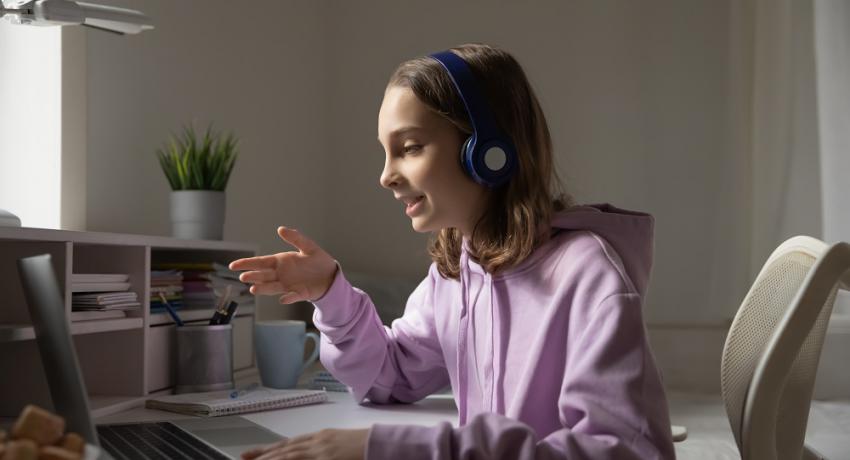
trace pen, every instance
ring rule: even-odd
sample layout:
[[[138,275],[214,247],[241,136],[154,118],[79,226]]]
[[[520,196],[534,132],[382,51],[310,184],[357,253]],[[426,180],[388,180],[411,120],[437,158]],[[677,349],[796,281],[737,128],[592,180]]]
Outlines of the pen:
[[[232,287],[230,285],[226,285],[223,295],[219,299],[216,309],[220,311],[224,311],[227,304],[230,299],[232,291]]]
[[[228,324],[230,323],[233,316],[238,305],[236,301],[230,301],[229,305],[228,306],[226,315],[221,321],[219,324]]]
[[[210,320],[209,325],[218,325],[223,324],[222,320],[223,321],[227,314],[227,310],[225,307],[231,295],[231,286],[227,285],[223,294],[219,299],[217,304],[213,315]]]
[[[163,293],[159,291],[159,296],[163,303],[166,310],[172,318],[178,327],[184,326],[183,322],[169,303]]]
[[[259,384],[255,382],[248,385],[240,389],[235,390],[230,393],[230,398],[235,399],[248,393],[255,390],[255,389],[259,388]]]

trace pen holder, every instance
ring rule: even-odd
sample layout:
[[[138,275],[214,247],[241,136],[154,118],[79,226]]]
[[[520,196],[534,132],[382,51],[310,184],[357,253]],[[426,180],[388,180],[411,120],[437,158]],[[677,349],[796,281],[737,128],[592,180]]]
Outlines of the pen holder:
[[[229,389],[234,388],[232,362],[232,324],[218,325],[203,325],[188,325],[176,328],[177,336],[177,367],[176,374],[177,378],[176,393],[200,392]]]

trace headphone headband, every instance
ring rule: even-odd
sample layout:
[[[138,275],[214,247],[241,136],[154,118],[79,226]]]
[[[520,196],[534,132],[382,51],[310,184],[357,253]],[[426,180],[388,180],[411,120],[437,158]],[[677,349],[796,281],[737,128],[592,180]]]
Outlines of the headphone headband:
[[[472,126],[477,138],[483,140],[499,137],[501,133],[496,123],[489,105],[480,93],[474,77],[468,66],[462,58],[450,51],[444,51],[430,55],[435,59],[445,68],[458,91],[459,95],[467,110]]]
[[[473,132],[462,148],[462,165],[477,183],[490,187],[496,187],[508,181],[517,168],[516,150],[510,138],[499,128],[489,104],[482,94],[471,70],[462,58],[450,51],[442,51],[431,55],[447,72],[457,91],[460,98],[464,104],[472,126]]]

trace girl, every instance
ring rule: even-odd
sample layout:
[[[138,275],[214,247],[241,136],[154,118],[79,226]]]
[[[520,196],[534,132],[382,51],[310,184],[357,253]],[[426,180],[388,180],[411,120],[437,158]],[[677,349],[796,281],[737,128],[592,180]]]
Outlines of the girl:
[[[356,400],[377,403],[414,402],[450,384],[459,412],[459,428],[446,423],[435,427],[375,425],[366,430],[326,430],[245,453],[243,458],[433,459],[437,458],[572,459],[594,458],[641,459],[674,457],[666,398],[646,337],[641,312],[652,260],[652,216],[604,205],[576,206],[562,193],[553,194],[549,187],[559,187],[548,129],[540,106],[519,64],[507,52],[484,45],[464,45],[443,53],[402,63],[389,80],[378,118],[378,138],[387,155],[379,182],[404,204],[415,231],[433,233],[428,249],[433,261],[427,276],[409,297],[403,317],[383,327],[368,295],[348,283],[339,264],[314,242],[294,229],[279,227],[279,236],[299,250],[233,261],[254,294],[281,294],[280,304],[309,300],[316,308],[313,319],[322,336],[321,361],[331,373],[348,386]],[[473,145],[488,147],[481,162],[465,153],[469,136]],[[484,130],[503,133],[492,145]]]

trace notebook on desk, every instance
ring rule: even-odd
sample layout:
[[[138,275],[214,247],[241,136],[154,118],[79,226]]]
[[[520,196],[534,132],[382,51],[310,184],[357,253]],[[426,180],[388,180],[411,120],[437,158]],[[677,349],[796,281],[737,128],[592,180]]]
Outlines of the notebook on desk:
[[[231,390],[171,395],[146,400],[146,408],[170,411],[188,415],[211,417],[285,408],[318,403],[327,401],[327,393],[323,390],[277,389],[259,387],[235,398],[231,397]]]

